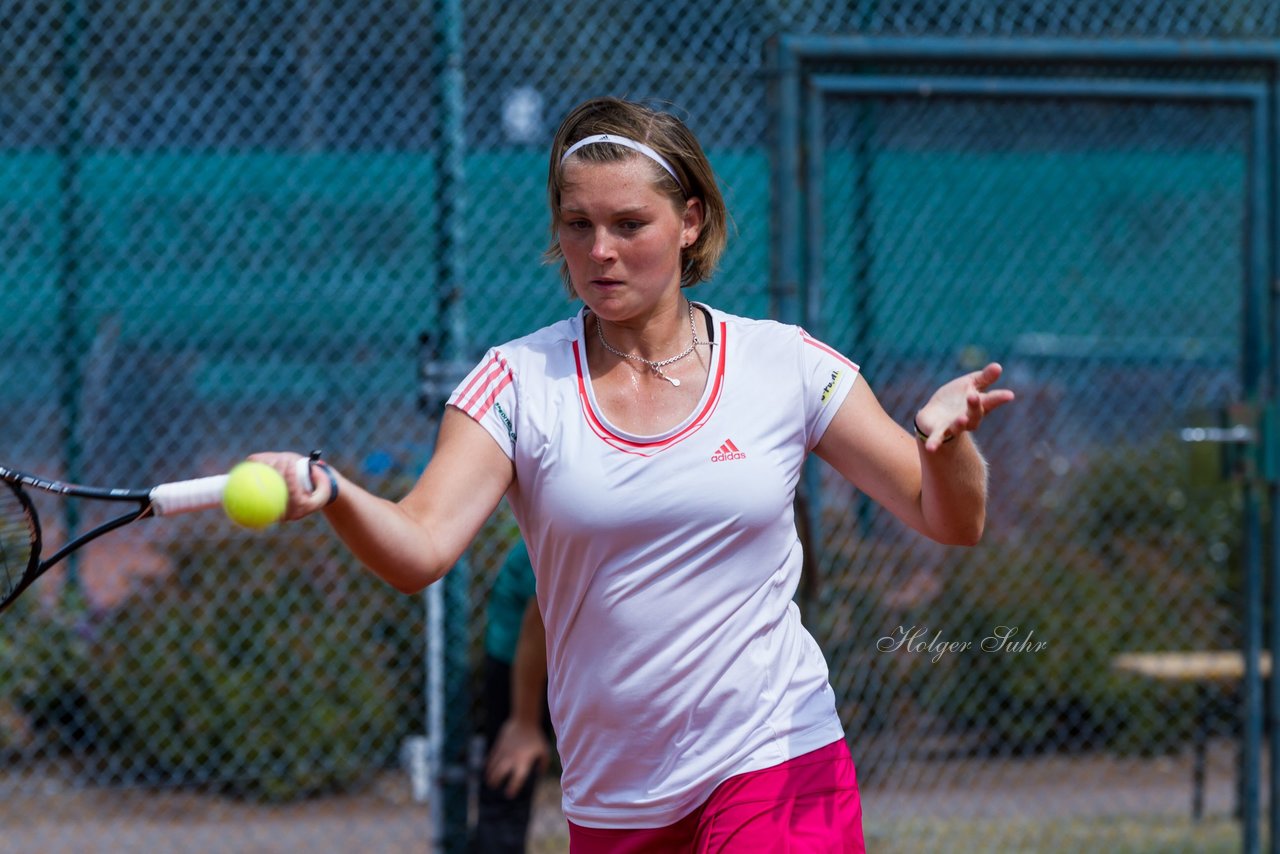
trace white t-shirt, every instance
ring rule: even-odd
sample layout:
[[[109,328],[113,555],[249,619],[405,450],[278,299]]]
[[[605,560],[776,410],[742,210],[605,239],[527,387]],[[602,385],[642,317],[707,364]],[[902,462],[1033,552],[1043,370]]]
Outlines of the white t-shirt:
[[[793,497],[803,464],[857,378],[858,367],[797,327],[714,312],[712,367],[703,397],[688,419],[659,436],[632,436],[610,425],[596,404],[585,360],[583,313],[491,350],[448,400],[483,426],[514,461],[517,479],[507,496],[530,551],[547,638],[549,701],[563,767],[564,813],[577,825],[608,828],[661,827],[678,821],[707,799],[717,785],[734,774],[773,766],[843,738],[822,652],[802,625],[794,601],[803,559],[793,517]]]

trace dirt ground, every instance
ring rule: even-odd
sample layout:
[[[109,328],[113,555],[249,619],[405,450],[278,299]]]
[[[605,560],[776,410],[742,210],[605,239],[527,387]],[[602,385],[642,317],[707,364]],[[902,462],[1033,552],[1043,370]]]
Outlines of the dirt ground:
[[[192,793],[78,785],[64,768],[9,768],[0,775],[0,849],[9,854],[55,854],[59,852],[230,852],[250,854],[431,851],[431,818],[428,806],[412,801],[407,775],[389,771],[361,794],[269,807]],[[899,833],[906,820],[967,821],[980,817],[1042,821],[1074,817],[1086,822],[1124,816],[1154,818],[1157,823],[1187,822],[1191,800],[1190,756],[1145,759],[1102,756],[1073,756],[994,761],[921,762],[901,764],[893,786],[867,786],[863,793],[869,848],[881,833]],[[1207,820],[1229,821],[1235,809],[1235,747],[1226,741],[1211,745],[1205,800]],[[567,833],[555,780],[546,780],[538,791],[529,849],[536,854],[567,852]]]

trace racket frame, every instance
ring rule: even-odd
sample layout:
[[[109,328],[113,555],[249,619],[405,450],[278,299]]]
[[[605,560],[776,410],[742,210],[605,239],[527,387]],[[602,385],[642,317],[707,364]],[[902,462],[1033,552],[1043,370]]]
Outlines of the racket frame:
[[[37,579],[72,552],[107,533],[144,518],[210,509],[220,505],[228,476],[224,474],[189,480],[166,483],[147,489],[103,488],[47,479],[0,465],[0,479],[15,495],[28,519],[28,529],[31,535],[31,552],[21,582],[0,601],[1,612]],[[135,504],[135,508],[110,519],[64,544],[47,559],[41,560],[43,538],[38,512],[26,488],[36,489],[66,497]],[[299,484],[309,493],[313,487],[310,471],[311,460],[304,457],[297,461],[295,471]]]
[[[144,489],[103,488],[47,479],[0,465],[0,480],[13,492],[28,520],[28,528],[31,535],[31,552],[21,580],[0,603],[0,611],[4,610],[41,576],[75,550],[108,533],[140,519],[162,514],[155,501],[157,491],[198,483],[209,497],[220,492],[220,484],[225,483],[225,475]],[[135,504],[133,508],[73,538],[47,557],[42,559],[43,537],[38,511],[26,489],[36,489],[66,497]],[[208,507],[210,502],[206,501],[196,506],[180,508],[175,512]]]
[[[21,580],[0,605],[0,611],[10,604],[41,576],[75,550],[105,534],[139,519],[152,515],[154,511],[150,490],[108,489],[45,479],[0,465],[0,478],[14,494],[28,519],[28,527],[31,537],[31,552]],[[32,488],[68,497],[79,497],[100,500],[135,503],[136,507],[107,521],[72,539],[46,558],[42,559],[43,537],[38,511],[26,488]]]

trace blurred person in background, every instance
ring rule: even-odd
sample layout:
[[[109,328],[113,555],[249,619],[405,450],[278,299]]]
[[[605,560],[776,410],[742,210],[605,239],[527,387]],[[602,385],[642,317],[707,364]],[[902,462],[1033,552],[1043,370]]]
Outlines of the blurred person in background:
[[[552,759],[546,703],[546,662],[545,635],[535,597],[535,576],[524,542],[519,542],[509,551],[495,579],[486,609],[485,658],[483,673],[483,706],[486,761],[479,797],[479,813],[470,849],[477,854],[521,854],[525,851],[535,788]]]

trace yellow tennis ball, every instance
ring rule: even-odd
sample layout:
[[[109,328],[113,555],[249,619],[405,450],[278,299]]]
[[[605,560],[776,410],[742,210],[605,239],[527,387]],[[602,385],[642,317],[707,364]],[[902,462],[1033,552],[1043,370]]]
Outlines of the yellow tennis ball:
[[[239,525],[253,529],[263,529],[278,521],[286,511],[288,499],[288,490],[284,478],[272,467],[260,462],[245,461],[235,465],[229,473],[223,494],[223,507],[228,516]]]

